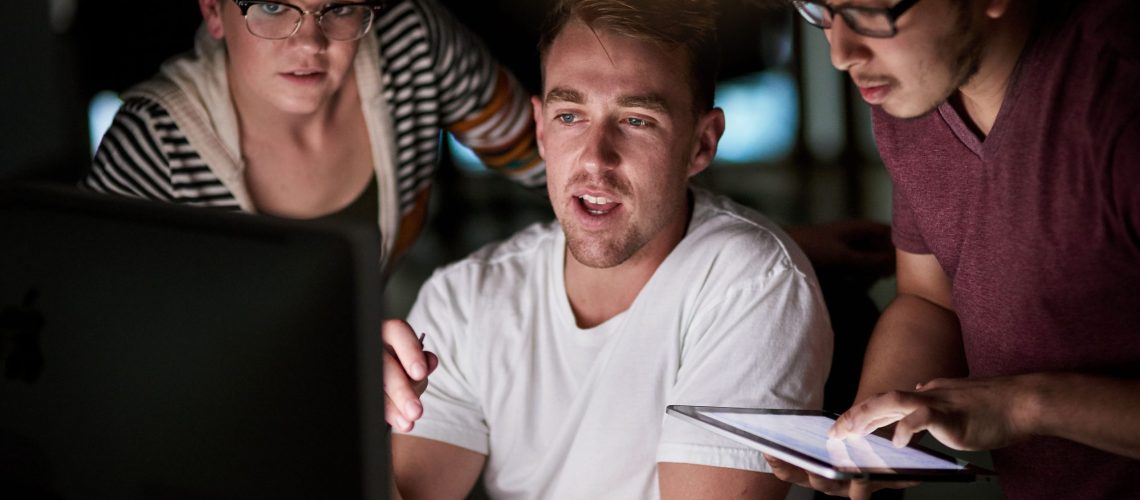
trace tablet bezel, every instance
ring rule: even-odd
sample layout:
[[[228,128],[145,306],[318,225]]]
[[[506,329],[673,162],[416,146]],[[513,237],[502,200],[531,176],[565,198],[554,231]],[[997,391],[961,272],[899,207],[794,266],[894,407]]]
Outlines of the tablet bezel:
[[[830,412],[814,410],[765,409],[706,406],[668,405],[665,412],[696,424],[721,435],[756,448],[768,454],[809,471],[828,478],[838,480],[913,481],[970,482],[980,480],[990,480],[996,475],[993,471],[974,465],[964,460],[915,444],[907,445],[911,449],[961,465],[963,469],[894,469],[841,467],[808,454],[762,437],[709,416],[705,413],[737,413],[783,415],[823,416],[835,420],[839,415]]]

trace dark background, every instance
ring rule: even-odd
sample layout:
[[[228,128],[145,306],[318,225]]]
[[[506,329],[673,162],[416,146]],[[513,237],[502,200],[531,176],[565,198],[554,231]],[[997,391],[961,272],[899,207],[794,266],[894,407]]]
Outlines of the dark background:
[[[0,138],[0,180],[31,179],[72,184],[90,160],[87,105],[99,91],[120,92],[155,73],[163,60],[191,47],[193,34],[201,21],[197,3],[191,0],[26,0],[6,3],[0,24]],[[825,222],[854,217],[889,221],[890,186],[873,146],[867,110],[845,77],[830,67],[826,42],[819,32],[794,19],[790,9],[769,5],[760,8],[755,0],[724,0],[719,32],[723,46],[722,81],[780,68],[796,78],[800,119],[787,125],[796,129],[796,143],[788,154],[767,163],[717,166],[700,175],[696,181],[761,210],[781,224]],[[431,223],[390,280],[385,299],[385,313],[400,317],[412,303],[420,284],[436,266],[465,256],[483,243],[506,237],[524,225],[552,217],[545,201],[495,176],[474,174],[454,167],[445,154],[433,193]],[[480,37],[532,93],[540,87],[536,46],[539,27],[550,0],[439,0]],[[840,277],[822,276],[837,335],[836,362],[846,367],[833,372],[832,383],[853,389],[862,355],[861,342],[877,312],[893,295],[893,282],[884,279],[868,290],[862,285],[850,286]],[[917,498],[995,495],[991,487],[921,487],[907,496]],[[843,410],[843,400],[834,400],[828,406]]]
[[[90,160],[87,105],[98,91],[120,92],[155,73],[164,59],[191,48],[193,33],[201,21],[196,1],[80,0],[11,1],[0,19],[0,36],[7,50],[0,52],[0,107],[0,179],[31,178],[72,183]],[[846,78],[829,67],[824,38],[814,29],[800,33],[804,23],[794,22],[790,9],[770,5],[760,8],[757,0],[724,0],[720,26],[723,49],[722,81],[777,68],[799,78],[799,123],[789,123],[798,136],[794,147],[777,161],[714,168],[699,177],[698,182],[763,211],[781,223],[810,223],[866,216],[885,222],[889,217],[889,187],[871,142],[866,107],[853,99]],[[524,224],[551,216],[541,200],[534,199],[495,176],[478,175],[452,167],[445,156],[437,182],[432,225],[405,267],[415,274],[409,285],[437,264],[462,257],[480,244],[509,235]],[[535,93],[540,85],[535,41],[550,0],[442,0],[464,24],[481,36],[500,61],[513,71],[526,88]],[[405,309],[411,298],[400,297],[391,305],[398,311]]]

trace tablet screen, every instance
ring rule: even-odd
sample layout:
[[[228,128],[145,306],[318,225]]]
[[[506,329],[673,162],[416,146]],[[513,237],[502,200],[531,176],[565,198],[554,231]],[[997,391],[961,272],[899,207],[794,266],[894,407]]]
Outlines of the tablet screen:
[[[965,466],[954,461],[943,459],[909,447],[897,448],[888,440],[874,434],[864,437],[849,437],[843,440],[827,438],[827,432],[835,421],[827,416],[810,415],[747,413],[705,411],[704,415],[754,435],[811,456],[841,469],[940,469],[963,470]]]

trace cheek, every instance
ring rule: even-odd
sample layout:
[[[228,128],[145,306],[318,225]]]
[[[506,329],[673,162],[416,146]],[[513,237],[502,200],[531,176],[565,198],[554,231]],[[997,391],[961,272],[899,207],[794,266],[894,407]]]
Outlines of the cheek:
[[[353,64],[358,48],[355,42],[350,44],[340,44],[330,47],[330,58],[338,70],[343,73],[347,71]]]

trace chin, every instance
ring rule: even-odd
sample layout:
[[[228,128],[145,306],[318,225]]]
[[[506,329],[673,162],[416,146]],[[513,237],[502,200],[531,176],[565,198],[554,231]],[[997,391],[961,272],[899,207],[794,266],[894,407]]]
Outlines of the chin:
[[[567,238],[567,247],[575,260],[588,267],[596,269],[606,269],[615,267],[628,260],[629,256],[619,245],[608,244],[601,242],[589,242],[575,241]]]
[[[282,97],[277,100],[277,108],[286,113],[298,115],[307,115],[315,113],[319,111],[327,104],[327,100],[318,96],[293,96],[289,97]]]
[[[886,113],[894,117],[902,119],[915,119],[925,116],[938,107],[942,101],[934,102],[927,101],[919,102],[894,102],[890,101],[882,103],[881,107]]]

